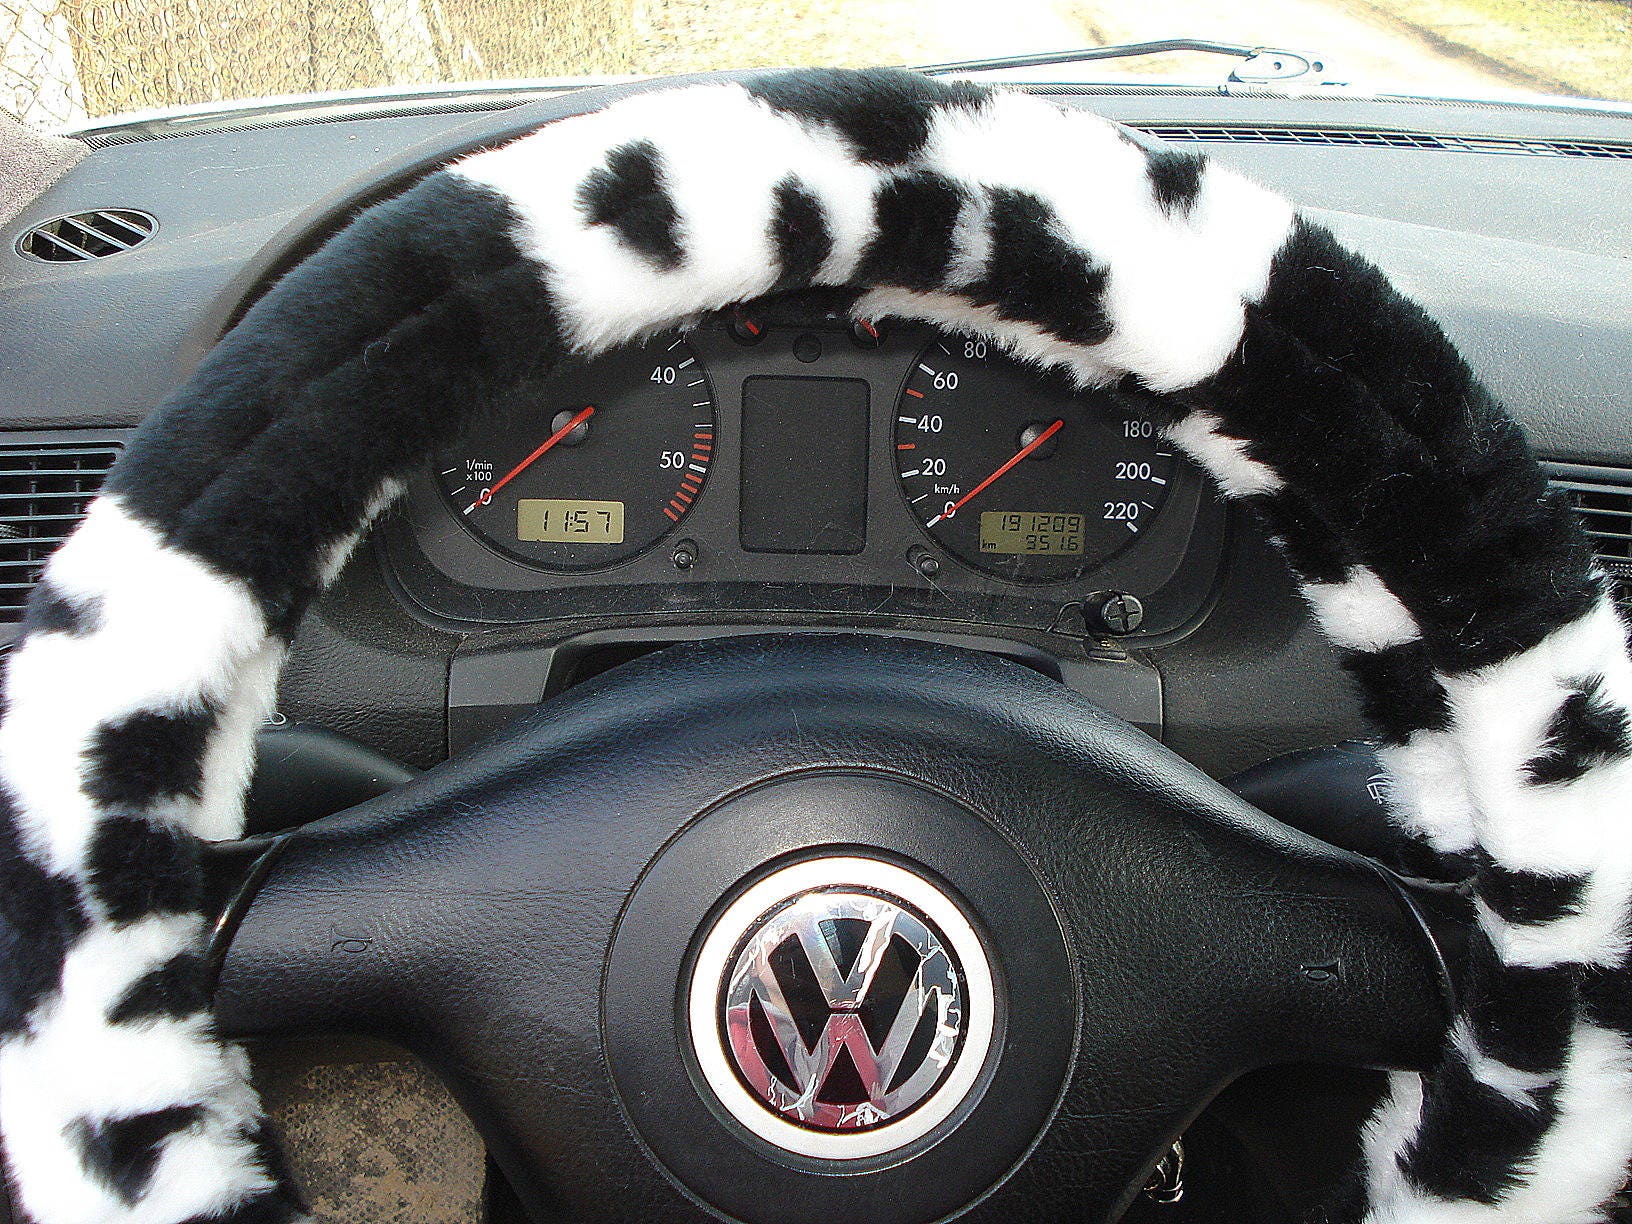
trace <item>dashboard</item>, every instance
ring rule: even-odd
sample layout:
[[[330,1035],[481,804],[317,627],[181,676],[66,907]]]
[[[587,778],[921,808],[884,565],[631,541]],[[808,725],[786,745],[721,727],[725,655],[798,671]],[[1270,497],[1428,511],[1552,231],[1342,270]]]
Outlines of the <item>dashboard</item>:
[[[1354,696],[1261,533],[1214,499],[1196,472],[1161,443],[1136,402],[1111,389],[1083,394],[963,337],[885,320],[854,326],[817,293],[723,313],[518,389],[425,466],[302,627],[279,696],[283,716],[345,733],[410,766],[430,766],[561,689],[677,639],[776,630],[875,632],[963,643],[1016,658],[1091,696],[1217,775],[1362,730]],[[79,134],[75,164],[0,226],[0,481],[23,479],[27,496],[6,505],[45,510],[46,473],[82,502],[96,476],[53,464],[101,464],[267,286],[356,212],[445,160],[645,86],[462,92],[423,97],[317,100],[118,122]],[[1608,568],[1632,563],[1632,117],[1557,107],[1044,85],[1039,91],[1229,162],[1284,192],[1376,262],[1435,315],[1517,417],[1594,534]],[[147,237],[104,258],[47,262],[27,254],[29,235],[58,218],[97,212],[147,219]],[[18,592],[54,537],[44,512],[18,524]]]

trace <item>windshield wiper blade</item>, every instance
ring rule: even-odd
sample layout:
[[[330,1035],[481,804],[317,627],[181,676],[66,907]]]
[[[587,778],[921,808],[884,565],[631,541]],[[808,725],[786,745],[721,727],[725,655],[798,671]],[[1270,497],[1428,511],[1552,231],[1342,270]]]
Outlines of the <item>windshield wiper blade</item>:
[[[1294,50],[1225,43],[1199,39],[1180,38],[1119,45],[981,59],[921,66],[915,70],[930,75],[959,74],[1184,52],[1224,55],[1241,60],[1230,72],[1227,82],[1249,84],[1291,80],[1325,73],[1324,57]]]

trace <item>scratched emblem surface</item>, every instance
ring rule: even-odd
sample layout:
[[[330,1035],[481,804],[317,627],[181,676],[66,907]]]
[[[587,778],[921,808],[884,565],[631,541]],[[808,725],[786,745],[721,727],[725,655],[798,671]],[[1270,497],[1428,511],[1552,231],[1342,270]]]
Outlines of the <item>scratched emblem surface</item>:
[[[962,972],[949,945],[930,921],[900,900],[875,892],[843,888],[803,893],[766,915],[744,938],[728,970],[721,999],[724,1043],[740,1079],[764,1104],[788,1120],[815,1130],[835,1132],[871,1129],[904,1117],[934,1093],[958,1058],[965,1028],[966,1003]]]

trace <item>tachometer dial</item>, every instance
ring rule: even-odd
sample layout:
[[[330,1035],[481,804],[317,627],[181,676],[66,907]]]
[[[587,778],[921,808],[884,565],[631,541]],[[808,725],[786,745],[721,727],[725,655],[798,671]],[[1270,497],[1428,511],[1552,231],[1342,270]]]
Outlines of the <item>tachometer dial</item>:
[[[534,565],[563,570],[603,568],[645,551],[678,525],[701,495],[712,459],[715,434],[714,399],[700,361],[683,337],[670,333],[609,354],[574,372],[539,384],[436,459],[436,467],[445,498],[462,523],[489,545]]]
[[[979,570],[1012,580],[1053,581],[1073,578],[1101,565],[1133,542],[1163,506],[1172,481],[1174,458],[1148,419],[1134,415],[1109,395],[1071,392],[973,338],[947,335],[929,345],[915,364],[898,405],[894,441],[900,483],[912,511],[932,537],[961,560]]]

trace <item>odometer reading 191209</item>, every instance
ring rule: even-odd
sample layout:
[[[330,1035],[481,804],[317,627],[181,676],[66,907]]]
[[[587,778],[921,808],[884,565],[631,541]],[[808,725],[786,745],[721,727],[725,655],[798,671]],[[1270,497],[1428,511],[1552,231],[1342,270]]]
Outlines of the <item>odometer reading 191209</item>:
[[[1109,395],[1073,392],[974,338],[944,334],[927,347],[915,363],[897,409],[894,443],[900,481],[910,508],[932,537],[965,564],[1002,578],[1023,581],[1057,581],[1075,578],[1101,565],[1134,542],[1161,510],[1172,484],[1174,459],[1148,419],[1130,413],[1122,402]]]

